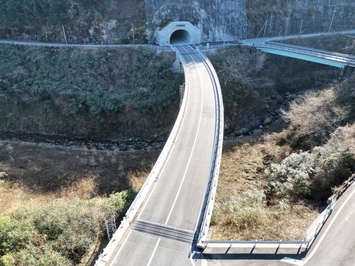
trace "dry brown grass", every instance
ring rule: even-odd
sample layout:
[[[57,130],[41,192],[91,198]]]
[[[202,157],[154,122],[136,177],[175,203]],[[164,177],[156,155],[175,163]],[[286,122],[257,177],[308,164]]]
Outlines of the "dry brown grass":
[[[95,197],[105,197],[112,193],[132,188],[137,191],[143,183],[156,159],[159,154],[157,151],[145,152],[138,151],[121,153],[113,151],[104,151],[58,147],[47,145],[38,145],[26,143],[9,142],[1,141],[0,146],[0,172],[5,172],[6,176],[0,178],[0,215],[9,215],[16,209],[23,206],[39,206],[48,204],[55,199],[62,198],[71,199],[75,198],[88,199]]]
[[[283,118],[288,121],[288,125],[284,125],[283,130],[265,135],[259,139],[245,138],[235,143],[233,148],[228,148],[223,155],[215,206],[211,223],[212,239],[241,239],[288,240],[305,238],[307,229],[318,214],[321,202],[308,201],[303,198],[292,198],[274,200],[266,197],[264,191],[268,185],[267,174],[269,166],[274,163],[278,164],[289,155],[303,147],[311,150],[317,145],[321,145],[335,151],[340,149],[345,152],[355,154],[355,124],[339,127],[344,122],[352,123],[351,110],[354,110],[353,91],[353,85],[347,81],[346,87],[341,90],[331,87],[315,92],[308,92],[291,103],[289,109],[283,111]]]
[[[317,92],[309,92],[299,98],[291,103],[289,110],[282,110],[283,118],[289,122],[293,130],[297,130],[297,135],[304,136],[317,133],[321,130],[333,130],[339,126],[342,121],[349,115],[350,107],[339,103],[337,103],[337,93],[335,89],[331,88]]]
[[[238,146],[237,146],[223,155],[221,165],[219,183],[218,187],[218,191],[223,191],[222,197],[234,194],[240,192],[245,191],[246,187],[250,188],[254,187],[256,183],[263,182],[259,180],[260,172],[263,168],[263,160],[261,152],[257,144],[249,143],[242,143]]]
[[[265,139],[255,140],[246,139],[236,143],[234,148],[224,153],[222,160],[220,176],[217,192],[216,201],[211,224],[212,234],[212,239],[224,239],[247,240],[253,239],[266,240],[280,240],[301,239],[305,238],[307,229],[318,214],[318,212],[313,206],[301,201],[296,203],[294,202],[282,201],[272,206],[268,206],[264,192],[264,188],[268,181],[265,177],[264,171],[271,161],[279,161],[286,156],[291,151],[288,146],[279,147],[271,136]]]

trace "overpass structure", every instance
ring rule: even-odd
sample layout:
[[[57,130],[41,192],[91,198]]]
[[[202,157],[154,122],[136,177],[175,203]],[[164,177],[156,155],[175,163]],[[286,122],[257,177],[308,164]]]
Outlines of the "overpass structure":
[[[176,45],[175,48],[183,65],[185,73],[185,89],[181,108],[173,129],[165,146],[157,162],[135,201],[127,213],[125,219],[96,263],[96,265],[177,265],[195,265],[202,262],[193,262],[194,247],[205,240],[207,236],[207,231],[213,204],[215,189],[217,182],[223,142],[223,104],[219,82],[216,74],[211,64],[207,58],[188,45]]]
[[[183,65],[185,73],[185,90],[181,109],[171,134],[158,160],[143,187],[127,213],[119,228],[97,261],[96,265],[207,265],[203,258],[196,255],[194,247],[208,242],[207,237],[210,216],[212,211],[215,189],[217,183],[222,146],[223,134],[223,105],[221,92],[217,76],[209,60],[190,46],[179,44],[179,41],[188,42],[194,42],[189,32],[176,28],[168,33],[168,41],[176,44],[175,48]],[[244,45],[254,47],[264,52],[325,64],[340,68],[355,67],[354,57],[346,55],[320,50],[274,43],[269,39],[252,39],[243,41]],[[232,265],[264,265],[262,256],[252,261],[249,253],[248,258],[230,257],[233,261]],[[319,259],[316,254],[323,254],[318,251],[314,256],[304,261],[295,261],[295,264],[302,265],[307,262],[311,263]],[[224,242],[227,247],[225,254],[235,245],[242,244],[244,249],[246,244],[233,242]],[[284,244],[291,245],[296,244],[296,255],[305,243],[308,249],[308,243],[302,242]],[[255,251],[259,241],[255,241],[247,246]],[[280,258],[279,254],[274,253],[266,259],[271,260]],[[207,262],[212,265],[229,265],[231,264],[218,262]],[[280,248],[280,243],[268,243],[273,245],[278,252]],[[266,244],[260,252],[270,249],[270,245]],[[65,45],[51,44],[56,47]],[[315,249],[322,245],[318,242]],[[96,45],[93,47],[109,47]],[[328,213],[323,220],[328,219]],[[347,220],[353,216],[347,215]],[[339,257],[334,256],[334,262]],[[335,231],[334,238],[339,230]],[[349,196],[354,197],[355,192]],[[227,258],[222,256],[222,261]],[[239,258],[239,262],[234,260]]]
[[[285,44],[286,43],[275,42],[278,40],[313,37],[325,35],[332,35],[335,33],[330,33],[328,34],[310,34],[302,36],[288,36],[284,38],[280,39],[279,37],[269,38],[265,38],[247,39],[242,41],[242,44],[259,50],[263,52],[298,59],[331,66],[343,69],[350,67],[355,68],[355,56],[318,49],[311,48],[300,46]],[[346,31],[342,33],[354,33],[354,31]]]

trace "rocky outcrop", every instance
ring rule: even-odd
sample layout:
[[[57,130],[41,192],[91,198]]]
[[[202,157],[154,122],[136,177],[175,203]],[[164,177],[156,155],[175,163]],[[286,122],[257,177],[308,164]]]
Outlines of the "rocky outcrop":
[[[75,1],[64,0],[59,2],[53,1],[3,0],[4,4],[0,7],[0,38],[44,41],[49,42],[89,43],[103,44],[110,43],[139,43],[146,42],[155,43],[155,31],[173,21],[189,21],[201,30],[203,42],[238,40],[242,38],[261,36],[282,36],[286,34],[293,34],[317,32],[326,32],[330,30],[343,30],[355,27],[355,2],[351,0],[251,0],[116,0],[89,1],[81,4]]]
[[[248,28],[247,33],[248,37],[261,36],[281,36],[292,34],[337,31],[355,28],[355,2],[352,0],[293,0],[289,1],[279,0],[268,0],[266,5],[264,0],[248,0],[246,4]]]
[[[191,0],[145,0],[148,25],[148,34],[147,34],[149,42],[155,42],[154,34],[156,29],[161,28],[173,21],[189,21],[201,30],[202,34],[202,42],[219,41],[227,40],[228,41],[246,37],[246,17],[245,0],[210,0],[212,1],[198,0],[193,1]]]
[[[355,4],[353,0],[293,0],[289,1],[279,0],[212,0],[208,1],[204,0],[145,0],[146,10],[146,16],[148,25],[147,34],[149,42],[155,42],[154,35],[156,29],[161,28],[173,21],[188,21],[192,23],[200,29],[202,33],[202,41],[229,41],[247,37],[266,36],[281,36],[289,34],[309,33],[318,32],[327,32],[330,30],[343,30],[355,27]]]

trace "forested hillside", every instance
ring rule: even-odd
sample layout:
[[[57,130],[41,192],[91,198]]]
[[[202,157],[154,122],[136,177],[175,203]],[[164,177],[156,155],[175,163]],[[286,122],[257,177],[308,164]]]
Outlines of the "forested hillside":
[[[171,54],[162,53],[158,54],[154,51],[143,48],[99,49],[77,49],[69,48],[61,49],[26,47],[0,46],[0,94],[0,128],[5,130],[39,132],[47,134],[59,134],[98,137],[122,138],[135,136],[150,138],[157,134],[166,134],[173,123],[178,106],[179,85],[183,83],[183,74],[173,73],[171,69],[175,57]]]
[[[60,1],[52,0],[0,0],[0,38],[20,38],[40,41],[65,42],[65,37],[69,43],[100,43],[107,42],[109,38],[111,42],[131,41],[132,35],[129,35],[133,23],[135,26],[135,39],[144,39],[145,31],[145,7],[143,2],[139,0],[104,0],[100,1],[72,0],[64,0]]]

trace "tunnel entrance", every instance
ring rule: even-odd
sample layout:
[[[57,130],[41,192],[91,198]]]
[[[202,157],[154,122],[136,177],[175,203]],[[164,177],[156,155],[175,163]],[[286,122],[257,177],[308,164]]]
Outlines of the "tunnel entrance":
[[[169,46],[173,44],[181,43],[190,44],[200,44],[201,40],[201,30],[187,21],[177,21],[170,23],[162,29],[158,28],[155,33],[157,43],[161,46]]]
[[[170,38],[170,44],[174,44],[185,43],[189,44],[191,41],[191,36],[189,32],[185,30],[181,29],[179,30],[175,30],[177,31],[173,32]]]

